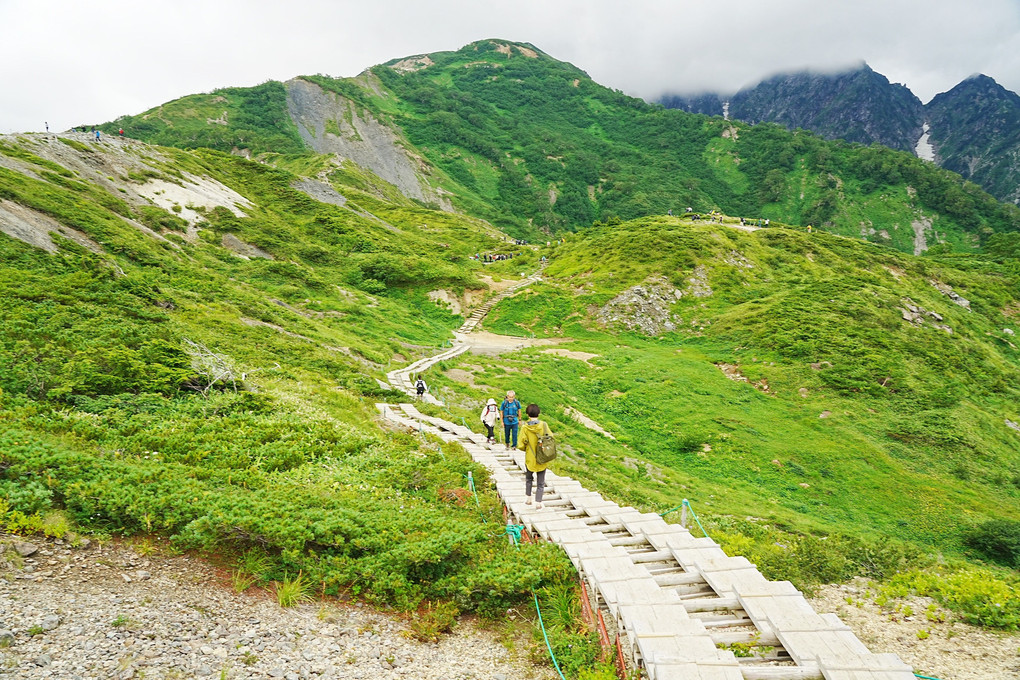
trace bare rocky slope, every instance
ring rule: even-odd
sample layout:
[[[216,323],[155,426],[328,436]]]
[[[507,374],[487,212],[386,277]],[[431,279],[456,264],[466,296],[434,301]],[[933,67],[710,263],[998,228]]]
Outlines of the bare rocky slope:
[[[553,678],[551,669],[536,666],[522,657],[526,646],[512,629],[484,629],[465,619],[437,644],[414,641],[406,621],[359,604],[334,601],[311,602],[285,609],[280,607],[271,593],[257,589],[238,594],[230,588],[229,574],[191,556],[168,556],[151,544],[95,544],[74,548],[62,541],[47,543],[7,537],[0,544],[6,578],[0,580],[0,674],[21,679],[117,679],[252,678],[337,680],[417,678],[439,680]]]
[[[410,146],[395,133],[393,128],[383,124],[368,112],[342,96],[301,78],[296,78],[286,82],[288,111],[306,145],[317,153],[335,154],[373,172],[381,178],[393,184],[407,197],[434,204],[448,211],[453,209],[449,200],[429,184],[425,177],[434,171],[423,158],[409,151]]]

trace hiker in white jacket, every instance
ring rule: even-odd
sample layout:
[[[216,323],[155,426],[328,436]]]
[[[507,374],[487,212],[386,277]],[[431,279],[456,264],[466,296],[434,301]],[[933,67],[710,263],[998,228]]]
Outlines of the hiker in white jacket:
[[[496,442],[494,434],[494,428],[497,422],[500,418],[500,413],[497,405],[494,399],[489,398],[480,415],[481,422],[487,427],[487,443],[491,444]]]

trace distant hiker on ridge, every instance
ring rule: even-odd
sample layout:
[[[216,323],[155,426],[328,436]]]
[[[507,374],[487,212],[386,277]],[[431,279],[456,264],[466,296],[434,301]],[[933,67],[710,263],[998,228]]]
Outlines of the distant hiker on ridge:
[[[518,440],[519,415],[522,408],[520,401],[518,401],[513,390],[509,390],[500,406],[500,410],[504,426],[504,443],[507,450],[517,446]]]
[[[419,376],[416,382],[415,387],[416,393],[419,400],[421,400],[426,392],[428,392],[428,387],[422,377]]]

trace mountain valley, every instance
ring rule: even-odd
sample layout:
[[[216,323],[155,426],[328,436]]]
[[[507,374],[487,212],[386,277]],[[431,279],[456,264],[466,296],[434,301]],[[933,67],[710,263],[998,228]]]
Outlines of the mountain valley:
[[[0,523],[8,532],[66,541],[151,538],[226,564],[235,588],[364,602],[398,611],[424,636],[466,614],[492,620],[531,605],[532,591],[557,604],[549,622],[571,677],[608,678],[613,669],[597,662],[598,636],[575,625],[575,569],[552,543],[508,545],[501,505],[481,467],[460,446],[380,422],[374,404],[409,399],[386,383],[387,371],[441,351],[474,308],[543,267],[538,282],[494,306],[482,323],[500,342],[440,363],[425,376],[442,406],[421,405],[422,411],[480,429],[480,405],[509,389],[538,404],[564,451],[553,467],[620,503],[662,514],[689,498],[712,538],[774,578],[805,588],[868,578],[875,607],[894,617],[909,597],[931,597],[933,615],[1009,632],[1020,626],[1020,340],[1020,210],[977,187],[978,176],[1009,177],[1007,166],[973,156],[968,143],[993,148],[1015,125],[995,86],[980,79],[924,107],[870,69],[845,78],[838,89],[848,103],[877,86],[870,117],[808,116],[801,87],[826,88],[826,81],[785,81],[796,104],[754,124],[649,104],[612,90],[528,44],[488,39],[457,50],[392,60],[350,79],[315,75],[189,96],[100,126],[102,131],[0,136]],[[965,166],[974,181],[915,157],[920,111],[931,117],[931,140],[942,163]],[[981,115],[989,134],[978,138],[955,97],[988,103],[1000,116]],[[834,120],[861,139],[834,142],[797,127]],[[872,134],[897,147],[863,146]],[[768,99],[750,93],[747,110]]]

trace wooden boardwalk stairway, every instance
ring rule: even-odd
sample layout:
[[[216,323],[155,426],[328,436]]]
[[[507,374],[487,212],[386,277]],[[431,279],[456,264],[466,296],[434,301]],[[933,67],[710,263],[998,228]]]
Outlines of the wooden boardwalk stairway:
[[[524,453],[485,443],[485,437],[457,424],[421,413],[410,403],[376,405],[384,419],[463,445],[476,461],[486,467],[511,517],[536,536],[556,543],[564,549],[604,612],[620,633],[630,660],[652,680],[914,680],[913,670],[893,654],[873,654],[834,614],[817,614],[792,583],[769,581],[744,557],[730,557],[712,539],[695,537],[684,527],[666,522],[661,516],[618,505],[589,490],[573,479],[548,472],[542,510],[524,502]],[[410,375],[467,350],[467,345],[459,341],[451,349],[388,374],[389,383],[411,395]],[[480,319],[472,315],[460,332],[472,331]],[[499,300],[531,282],[533,277],[504,292]],[[752,647],[757,653],[737,658],[733,650],[744,652]]]

